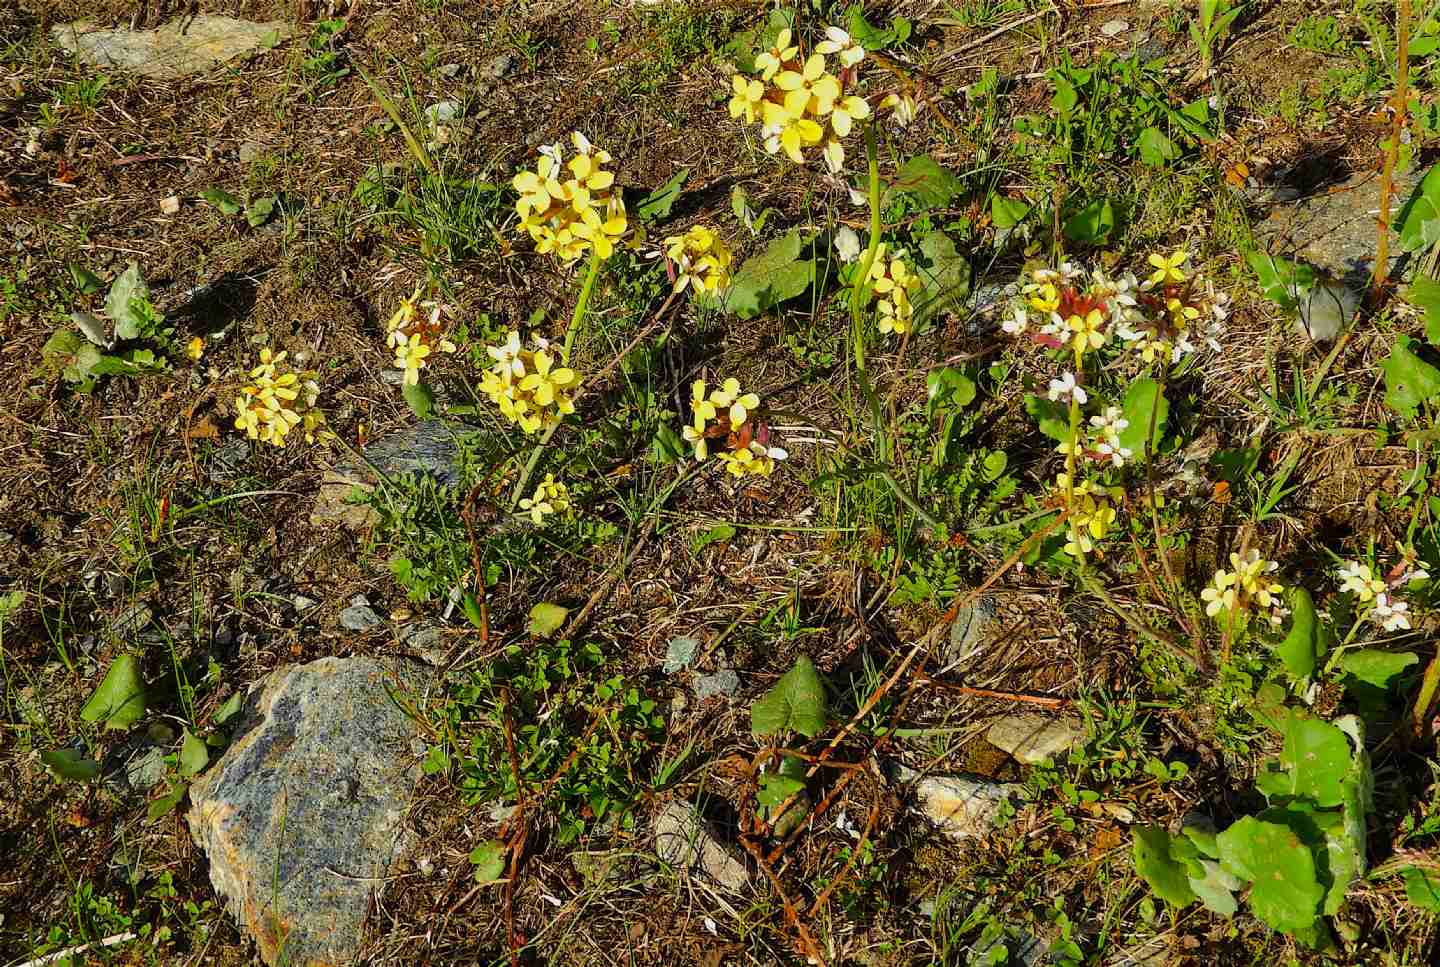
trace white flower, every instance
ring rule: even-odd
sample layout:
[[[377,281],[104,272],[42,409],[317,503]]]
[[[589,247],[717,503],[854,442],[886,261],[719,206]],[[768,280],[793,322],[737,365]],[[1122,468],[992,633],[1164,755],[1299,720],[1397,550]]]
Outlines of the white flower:
[[[863,60],[866,52],[863,47],[855,43],[846,31],[836,26],[829,26],[825,31],[827,39],[816,45],[815,51],[822,54],[837,54],[838,58],[845,67],[851,67]]]
[[[1002,330],[1011,335],[1018,335],[1026,331],[1028,324],[1028,311],[1022,306],[1018,306],[1013,310],[1013,314],[1001,323]]]
[[[858,207],[867,207],[869,202],[869,198],[867,193],[856,189],[856,188],[847,186],[849,197],[852,204]]]
[[[1391,600],[1387,594],[1376,594],[1374,606],[1370,615],[1371,619],[1382,626],[1385,631],[1393,631],[1401,629],[1407,630],[1411,628],[1407,615],[1408,607],[1407,602]]]
[[[1361,602],[1367,602],[1379,595],[1383,597],[1385,584],[1374,577],[1369,566],[1352,561],[1345,562],[1338,572],[1341,582],[1341,592],[1354,592]]]
[[[890,109],[892,121],[897,127],[906,128],[913,123],[922,105],[918,104],[911,96],[892,93],[881,100],[880,110]]]
[[[1107,407],[1104,413],[1092,416],[1089,421],[1107,440],[1118,441],[1119,433],[1129,427],[1129,421],[1123,418],[1120,407],[1112,405]]]
[[[1277,602],[1272,607],[1269,617],[1270,623],[1276,627],[1283,625],[1285,619],[1291,614],[1292,610]]]
[[[1119,445],[1118,439],[1113,443],[1108,439],[1098,444],[1097,451],[1109,459],[1115,468],[1121,468],[1133,455],[1133,449]]]
[[[859,256],[861,249],[859,237],[855,231],[847,226],[842,226],[835,236],[834,245],[841,260],[846,263],[854,262]]]
[[[838,141],[830,140],[822,150],[822,156],[829,171],[833,174],[838,174],[843,168],[845,155],[843,147]]]
[[[519,357],[522,347],[518,331],[512,330],[509,334],[505,343],[499,346],[487,346],[486,351],[496,363],[494,369],[497,375],[519,377],[525,377],[524,365]]]
[[[1088,395],[1082,387],[1078,385],[1073,373],[1066,371],[1060,379],[1053,379],[1049,382],[1048,391],[1049,400],[1058,401],[1067,397],[1073,398],[1074,402],[1083,405],[1088,401]]]

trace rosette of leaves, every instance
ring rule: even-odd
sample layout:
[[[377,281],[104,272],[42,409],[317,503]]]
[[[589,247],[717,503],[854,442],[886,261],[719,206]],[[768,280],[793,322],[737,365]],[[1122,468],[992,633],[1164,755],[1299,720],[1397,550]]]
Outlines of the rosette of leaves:
[[[1241,818],[1219,834],[1188,827],[1179,836],[1151,826],[1136,829],[1133,850],[1136,871],[1159,897],[1177,908],[1198,901],[1217,914],[1228,917],[1238,909],[1238,894],[1248,886],[1247,898],[1252,912],[1269,925],[1318,950],[1333,944],[1326,918],[1338,912],[1351,883],[1365,871],[1365,816],[1370,808],[1372,781],[1361,721],[1351,715],[1330,724],[1290,708],[1279,722],[1285,741],[1280,757],[1266,763],[1255,783],[1270,805],[1264,811]]]

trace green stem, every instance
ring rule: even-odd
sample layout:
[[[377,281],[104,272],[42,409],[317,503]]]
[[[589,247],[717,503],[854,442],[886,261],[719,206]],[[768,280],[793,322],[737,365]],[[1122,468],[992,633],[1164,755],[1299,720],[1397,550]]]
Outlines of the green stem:
[[[871,270],[879,247],[881,232],[880,187],[877,144],[873,125],[866,125],[865,138],[869,180],[870,234],[869,243],[858,267],[858,272],[852,287],[851,302],[853,351],[857,369],[863,371],[865,367],[863,315]]]
[[[568,327],[566,331],[561,352],[563,360],[568,366],[571,354],[580,332],[603,259],[592,249],[591,260]],[[561,424],[557,421],[546,429],[529,457],[512,493],[509,511],[514,512],[519,503],[544,451]]]

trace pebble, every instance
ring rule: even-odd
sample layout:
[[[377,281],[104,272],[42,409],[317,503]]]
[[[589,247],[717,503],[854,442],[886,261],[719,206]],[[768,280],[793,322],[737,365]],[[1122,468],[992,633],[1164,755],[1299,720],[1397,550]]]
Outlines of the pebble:
[[[714,696],[731,697],[738,691],[740,683],[738,674],[730,669],[722,669],[716,673],[699,676],[694,683],[694,688],[697,700],[701,701]]]
[[[349,607],[342,610],[339,615],[339,624],[347,630],[361,632],[372,629],[383,623],[383,619],[372,609],[365,595],[357,595],[351,599]]]
[[[148,604],[137,603],[124,611],[111,622],[110,630],[113,635],[123,638],[132,637],[152,623],[155,614]]]
[[[1104,36],[1111,37],[1115,37],[1128,30],[1131,26],[1127,21],[1119,19],[1115,19],[1107,22],[1101,26],[1100,31]]]
[[[1005,801],[1016,800],[1023,788],[1017,784],[996,782],[974,775],[943,775],[920,777],[915,771],[900,765],[896,770],[897,779],[903,783],[915,782],[915,803],[921,813],[952,839],[961,840],[987,835],[998,824]]]
[[[667,647],[667,654],[663,664],[662,669],[665,674],[674,674],[690,666],[693,661],[699,645],[699,641],[693,638],[680,636],[671,639]]]
[[[658,813],[653,824],[656,854],[662,861],[675,867],[702,874],[727,890],[738,892],[748,884],[750,875],[744,863],[714,835],[709,824],[691,803],[673,800]]]
[[[1054,758],[1074,746],[1084,738],[1084,730],[1079,723],[1073,720],[1036,714],[1017,714],[1003,717],[993,722],[986,735],[987,741],[1009,754],[1022,764],[1035,765]]]
[[[515,56],[509,52],[496,55],[478,69],[479,76],[497,80],[510,73],[515,64]]]

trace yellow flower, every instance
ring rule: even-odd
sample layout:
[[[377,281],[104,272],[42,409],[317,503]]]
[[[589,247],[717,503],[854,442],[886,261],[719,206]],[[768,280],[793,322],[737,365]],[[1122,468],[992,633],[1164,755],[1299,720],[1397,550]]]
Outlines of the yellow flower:
[[[706,385],[703,379],[692,382],[692,425],[696,433],[703,433],[709,420],[714,419],[717,415],[716,403],[706,398]]]
[[[777,36],[775,45],[755,57],[755,66],[760,72],[763,80],[770,81],[785,63],[798,55],[798,47],[791,44],[792,32],[787,28],[781,30]]]
[[[196,336],[191,339],[187,345],[186,350],[186,354],[191,360],[198,361],[203,355],[205,348],[205,341],[202,337]]]
[[[572,506],[566,485],[555,481],[553,474],[547,474],[544,480],[538,485],[533,497],[522,499],[519,504],[521,509],[529,512],[529,516],[535,525],[541,525],[544,517],[556,513],[567,514]]]
[[[843,138],[851,132],[854,121],[869,117],[870,113],[869,105],[863,98],[851,95],[833,102],[833,108],[829,112],[832,127],[836,135]],[[824,109],[822,100],[822,114]]]
[[[1104,316],[1099,308],[1090,310],[1084,318],[1073,314],[1065,323],[1073,334],[1072,344],[1075,350],[1082,353],[1089,349],[1095,349],[1105,344],[1106,338],[1103,330]]]
[[[737,477],[751,475],[767,477],[774,471],[775,459],[765,447],[752,441],[749,446],[717,453],[717,457],[724,465],[728,474]]]
[[[682,437],[693,446],[694,459],[698,462],[703,462],[708,454],[708,444],[702,429],[698,430],[692,425],[687,425],[682,428]]]
[[[575,412],[573,395],[582,381],[573,369],[556,366],[544,340],[534,340],[532,349],[520,348],[518,333],[511,332],[506,344],[488,350],[495,364],[481,376],[480,389],[499,409],[502,415],[528,433],[534,433],[542,427],[554,427],[564,416]]]
[[[853,40],[849,34],[840,27],[830,26],[825,30],[827,39],[817,44],[815,50],[821,54],[836,54],[844,67],[853,67],[865,58],[865,49]]]
[[[1200,313],[1197,307],[1183,303],[1178,299],[1173,297],[1166,300],[1166,308],[1174,324],[1182,329],[1199,318]]]
[[[1030,293],[1029,305],[1032,309],[1048,315],[1057,311],[1060,303],[1060,297],[1056,286],[1050,283],[1046,283],[1041,285],[1026,287],[1034,290]]]
[[[273,354],[267,347],[260,353],[260,363],[250,371],[251,384],[242,387],[235,401],[236,413],[235,428],[244,432],[249,438],[279,446],[285,446],[287,435],[298,426],[304,426],[304,435],[307,442],[326,437],[329,431],[323,431],[324,416],[318,409],[319,388],[313,372],[297,372],[285,370],[286,353]]]
[[[665,239],[666,255],[677,271],[673,290],[677,293],[692,285],[696,291],[713,295],[729,285],[733,256],[727,245],[709,228],[696,225],[681,236],[670,236]]]
[[[1228,611],[1234,609],[1237,602],[1236,579],[1234,574],[1219,568],[1214,575],[1212,585],[1202,590],[1201,599],[1206,602],[1206,615],[1213,617],[1223,610]]]
[[[613,253],[615,242],[626,232],[628,225],[622,201],[614,188],[614,174],[603,167],[612,160],[608,152],[594,146],[580,132],[574,132],[571,139],[577,154],[566,165],[562,161],[559,145],[543,148],[535,171],[522,171],[514,177],[513,184],[520,195],[516,207],[521,229],[530,235],[539,253],[556,255],[566,262],[575,261],[589,249],[602,259]]]
[[[732,431],[737,430],[746,422],[750,411],[758,409],[761,401],[757,394],[751,393],[742,394],[739,380],[733,377],[725,380],[721,387],[710,394],[709,401],[716,406],[727,407]]]
[[[785,70],[774,78],[775,86],[785,92],[784,107],[792,117],[799,117],[811,108],[812,99],[826,94],[832,102],[839,93],[837,82],[825,72],[825,57],[817,53],[808,58],[800,70]],[[817,92],[818,85],[821,89]]]
[[[1153,253],[1148,258],[1148,264],[1156,269],[1149,279],[1150,286],[1162,285],[1168,282],[1184,282],[1186,277],[1182,269],[1183,264],[1188,260],[1188,252],[1183,249],[1178,249],[1168,257],[1160,253]]]
[[[728,105],[730,116],[735,119],[744,115],[746,123],[755,123],[761,112],[761,106],[764,102],[765,86],[760,80],[752,79],[748,80],[741,75],[733,75],[732,80],[733,94]]]
[[[886,264],[878,258],[872,267],[873,290],[880,299],[878,306],[881,316],[877,327],[883,333],[905,334],[909,330],[913,313],[912,294],[921,287],[921,280],[900,257],[899,253]]]
[[[780,127],[779,131],[766,138],[765,146],[768,153],[774,153],[782,148],[790,159],[797,164],[804,164],[803,147],[819,143],[823,138],[823,128],[814,121],[804,117],[787,119]]]
[[[577,377],[573,370],[566,368],[553,368],[553,358],[544,350],[533,353],[534,370],[521,381],[520,388],[530,392],[535,402],[542,407],[548,406],[556,401],[557,393],[575,384]]]

